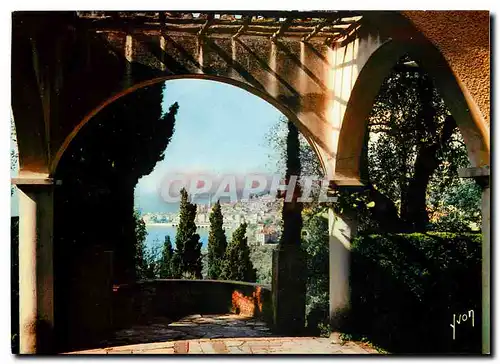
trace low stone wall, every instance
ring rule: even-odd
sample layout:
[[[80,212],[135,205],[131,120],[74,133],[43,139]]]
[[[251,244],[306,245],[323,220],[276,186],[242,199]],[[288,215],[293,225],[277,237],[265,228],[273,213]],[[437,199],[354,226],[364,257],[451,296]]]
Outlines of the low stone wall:
[[[187,315],[196,313],[201,314],[233,313],[262,319],[270,324],[272,319],[271,286],[232,281],[197,280],[167,279],[161,280],[142,281],[131,284],[125,284],[113,287],[113,327],[118,328],[126,327],[133,324],[143,324],[156,321],[160,318],[174,320]]]

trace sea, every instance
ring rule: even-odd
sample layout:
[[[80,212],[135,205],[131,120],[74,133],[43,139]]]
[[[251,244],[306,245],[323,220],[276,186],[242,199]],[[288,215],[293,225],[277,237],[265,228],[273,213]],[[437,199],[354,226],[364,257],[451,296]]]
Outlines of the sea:
[[[175,237],[177,228],[172,226],[156,224],[152,224],[150,225],[146,225],[147,234],[146,241],[146,247],[148,250],[153,249],[161,249],[163,245],[166,236],[169,235],[173,246],[175,247]],[[200,240],[202,243],[202,249],[206,247],[208,242],[209,228],[200,228],[196,231],[200,236]],[[226,229],[225,230],[227,239],[229,243],[232,233],[232,229]]]

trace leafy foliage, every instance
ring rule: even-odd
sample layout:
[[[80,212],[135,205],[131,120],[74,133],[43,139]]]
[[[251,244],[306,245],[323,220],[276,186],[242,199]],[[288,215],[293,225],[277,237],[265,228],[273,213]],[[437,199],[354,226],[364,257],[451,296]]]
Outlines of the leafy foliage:
[[[172,260],[174,253],[172,246],[171,240],[168,234],[165,238],[163,246],[159,263],[159,277],[163,279],[173,278],[173,273]]]
[[[147,233],[144,221],[141,217],[139,212],[135,209],[134,213],[135,229],[135,235],[137,243],[135,247],[135,263],[136,277],[141,280],[158,278],[160,274],[160,267],[161,261],[158,260],[159,252],[156,248],[147,249],[146,242]]]
[[[439,205],[445,202],[442,198],[448,190],[459,189],[460,182],[456,169],[468,166],[467,152],[459,131],[453,118],[450,114],[428,75],[420,69],[412,70],[404,66],[408,59],[404,57],[384,82],[374,105],[368,122],[369,136],[367,143],[368,152],[365,157],[363,177],[371,182],[371,187],[394,204],[398,213],[393,215],[393,220],[405,229],[423,231],[430,229],[429,218],[429,200],[434,200],[434,205]],[[458,225],[465,226],[468,222],[464,222]]]
[[[287,140],[289,124],[288,119],[281,117],[270,129],[265,136],[266,145],[270,146],[273,153],[269,155],[269,161],[275,172],[281,175],[285,175],[286,171],[287,151]],[[299,153],[301,172],[301,176],[314,176],[323,177],[324,173],[317,155],[305,137],[299,133],[298,136]]]
[[[247,241],[246,233],[247,223],[243,223],[233,232],[231,241],[227,248],[220,277],[221,279],[241,281],[252,282],[256,282],[256,272],[250,259],[250,250]]]
[[[221,273],[221,268],[227,246],[227,242],[225,232],[223,228],[223,217],[220,203],[218,200],[213,207],[209,218],[210,222],[210,229],[208,241],[208,278],[213,279],[218,279]]]
[[[145,224],[138,211],[134,210],[135,235],[136,239],[135,254],[135,262],[136,276],[140,279],[145,279],[147,274],[148,267],[146,247],[145,243],[147,235]]]
[[[269,245],[255,245],[250,247],[250,258],[252,263],[256,270],[256,282],[262,284],[272,284],[272,256],[273,252],[276,248],[276,245],[267,244]]]
[[[357,237],[351,245],[351,312],[343,330],[357,338],[368,337],[370,341],[394,353],[411,352],[427,353],[466,352],[481,352],[481,333],[479,324],[481,315],[481,234],[426,233],[407,234],[366,235]],[[460,326],[455,340],[452,339],[452,330],[450,326],[454,314],[462,314],[474,309],[475,323],[473,328],[470,322]]]
[[[316,329],[321,324],[326,324],[328,320],[329,310],[329,247],[328,224],[328,218],[319,207],[311,210],[304,214],[304,228],[305,236],[303,239],[303,245],[307,258],[307,277],[306,308],[307,326],[311,329]]]
[[[428,203],[430,214],[431,229],[437,231],[464,232],[480,229],[481,220],[481,202],[482,194],[481,187],[474,181],[470,179],[454,182],[440,194],[432,193],[429,197]]]
[[[113,280],[118,283],[135,280],[136,241],[133,197],[135,185],[141,177],[150,173],[158,161],[164,159],[164,152],[173,134],[178,104],[174,103],[165,114],[162,110],[163,90],[164,85],[158,84],[139,89],[118,99],[101,110],[79,131],[60,160],[54,177],[65,182],[54,192],[54,213],[58,223],[54,228],[55,260],[60,262],[55,269],[61,270],[59,277],[65,277],[70,269],[77,266],[79,254],[74,252],[90,249],[92,245],[99,246],[102,250],[113,250]],[[67,285],[61,278],[61,285]]]

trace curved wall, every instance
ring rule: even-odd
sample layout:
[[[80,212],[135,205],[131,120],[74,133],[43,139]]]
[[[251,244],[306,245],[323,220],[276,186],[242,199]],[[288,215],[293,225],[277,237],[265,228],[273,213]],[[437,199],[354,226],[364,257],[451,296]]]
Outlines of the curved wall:
[[[272,317],[271,286],[252,283],[229,281],[205,280],[158,279],[159,280],[144,281],[121,285],[113,287],[113,322],[115,327],[124,327],[134,324],[154,322],[156,318],[166,318],[175,320],[187,315],[197,314],[235,313],[241,315],[259,318],[271,324]]]

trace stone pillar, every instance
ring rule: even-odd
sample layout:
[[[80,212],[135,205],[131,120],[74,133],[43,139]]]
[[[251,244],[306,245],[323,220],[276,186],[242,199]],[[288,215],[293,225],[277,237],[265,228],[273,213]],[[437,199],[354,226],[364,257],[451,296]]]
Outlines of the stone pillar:
[[[273,279],[272,283],[273,301],[273,315],[275,332],[291,335],[297,335],[301,333],[305,326],[305,312],[306,278],[307,273],[306,269],[305,253],[299,244],[280,244],[278,248],[273,252]]]
[[[329,286],[330,308],[330,322],[333,330],[338,329],[345,311],[349,308],[350,298],[350,288],[349,284],[350,266],[350,244],[356,233],[358,222],[356,216],[340,215],[334,213],[332,207],[329,210],[329,264],[330,276]]]
[[[490,269],[491,257],[490,251],[491,247],[490,238],[490,201],[491,197],[490,176],[490,171],[489,167],[478,167],[474,168],[468,168],[459,170],[459,176],[465,178],[474,178],[477,183],[482,187],[482,202],[481,206],[482,218],[482,225],[481,229],[482,233],[482,320],[481,324],[482,330],[482,354],[491,354],[490,337],[491,328],[490,313],[490,296],[491,292],[490,283],[490,277],[491,273]]]
[[[12,181],[19,189],[19,314],[20,354],[28,354],[51,353],[53,349],[54,310],[53,303],[53,190],[52,180],[46,178],[36,179],[29,179],[17,178]]]
[[[161,65],[161,69],[162,71],[166,71],[166,59],[165,55],[167,50],[167,42],[164,36],[162,35],[160,35],[160,45],[161,53],[160,57]]]
[[[125,50],[126,68],[124,82],[124,87],[127,88],[133,86],[132,64],[134,56],[134,42],[133,38],[131,34],[126,34],[125,39],[124,52]]]

